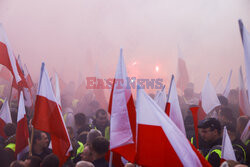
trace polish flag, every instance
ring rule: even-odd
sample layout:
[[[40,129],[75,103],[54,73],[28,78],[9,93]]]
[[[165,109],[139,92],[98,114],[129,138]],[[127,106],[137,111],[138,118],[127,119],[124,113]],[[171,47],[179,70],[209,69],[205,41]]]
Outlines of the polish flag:
[[[23,63],[22,63],[20,55],[18,55],[17,61],[19,65],[19,66],[21,69],[24,74],[24,72]]]
[[[178,60],[177,75],[177,88],[179,88],[183,93],[184,91],[184,90],[189,82],[189,77],[185,61],[183,58],[183,56],[182,56],[180,48],[178,48]]]
[[[163,109],[161,110],[165,110],[167,99],[167,97],[165,91],[165,87],[164,85],[163,89],[157,92],[154,98],[154,101]]]
[[[224,128],[223,135],[222,146],[221,153],[221,157],[222,161],[228,160],[232,160],[237,161],[235,155],[231,141],[227,132],[227,130],[225,126]]]
[[[174,79],[174,76],[172,75],[171,83],[170,86],[168,95],[169,95],[168,99],[168,103],[167,107],[169,107],[170,108],[166,110],[170,112],[166,114],[170,115],[169,116],[169,117],[183,133],[186,137],[186,133],[183,119],[182,114],[179,103],[177,91],[176,86]]]
[[[243,115],[245,115],[250,116],[250,107],[249,102],[247,98],[247,95],[244,83],[243,75],[241,66],[239,72],[239,109],[241,117]]]
[[[122,54],[122,50],[121,48],[119,61],[117,66],[117,70],[115,76],[115,81],[119,80],[123,82],[114,82],[113,87],[111,93],[109,108],[109,113],[111,114],[110,123],[110,150],[121,155],[126,159],[131,162],[135,162],[136,148],[136,113],[133,98],[130,90],[127,86],[128,82],[127,77],[127,73],[126,68]]]
[[[9,123],[13,123],[12,122],[9,106],[8,101],[5,97],[5,99],[0,111],[0,135],[5,138],[6,138],[6,136],[4,132],[4,126]]]
[[[61,101],[60,90],[59,81],[57,73],[55,73],[55,97],[56,95],[57,102],[59,105],[60,107],[61,105]]]
[[[192,147],[190,143],[186,137],[169,117],[165,113],[145,92],[145,91],[138,86],[137,89],[137,99],[136,103],[137,119],[138,128],[137,141],[137,164],[144,166],[155,166],[159,167],[174,166],[201,167],[202,166],[210,166],[210,165],[199,152]]]
[[[69,151],[73,150],[72,149],[72,148],[68,133],[65,126],[61,112],[61,110],[58,104],[55,96],[53,92],[52,86],[46,69],[44,63],[42,63],[40,78],[37,95],[36,99],[34,116],[32,122],[34,128],[39,130],[44,131],[49,133],[51,137],[52,147],[53,153],[57,155],[60,161],[60,165],[61,165],[66,161],[69,156]]]
[[[199,120],[204,119],[204,116],[209,113],[216,107],[221,105],[214,88],[209,79],[209,73],[208,75],[204,85],[201,93],[201,97],[200,106],[201,106],[199,114],[198,113]]]
[[[226,87],[223,93],[223,97],[224,95],[227,99],[230,91],[231,86],[231,82],[232,70],[231,70],[229,75]]]
[[[15,154],[17,155],[17,159],[20,160],[23,156],[23,155],[29,151],[29,141],[28,143],[29,137],[29,133],[28,129],[26,113],[25,108],[23,94],[21,90],[19,101],[18,111],[17,122],[16,139],[16,143]]]
[[[34,83],[33,82],[30,74],[26,65],[25,63],[24,66],[24,77],[25,77],[29,88],[33,88],[34,87]]]
[[[239,26],[242,40],[244,51],[245,62],[246,74],[247,86],[247,90],[250,90],[250,35],[246,28],[244,26],[241,20],[239,20]],[[248,91],[248,97],[250,97],[250,91]],[[249,104],[250,102],[250,98],[248,98]]]
[[[13,87],[18,90],[19,94],[20,92],[22,89],[22,88],[26,87],[24,88],[28,88],[28,85],[26,80],[24,76],[24,74],[21,68],[22,68],[19,64],[17,58],[16,61],[16,65],[18,73],[21,79],[20,82],[17,83],[16,80],[13,80],[12,84],[12,88]]]
[[[14,56],[13,52],[10,45],[6,34],[2,24],[0,22],[0,64],[1,64],[8,68],[11,72],[15,79],[16,83],[18,83],[22,80],[19,74],[16,64],[16,60]]]

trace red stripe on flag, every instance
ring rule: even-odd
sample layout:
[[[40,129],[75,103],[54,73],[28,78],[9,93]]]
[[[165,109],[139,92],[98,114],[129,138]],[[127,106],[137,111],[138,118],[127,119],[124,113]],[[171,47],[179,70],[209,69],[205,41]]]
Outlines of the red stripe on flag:
[[[68,139],[67,132],[64,126],[64,125],[61,114],[56,103],[56,102],[50,100],[42,96],[37,95],[37,97],[35,107],[35,112],[34,117],[32,123],[36,129],[47,132],[50,134],[52,143],[53,152],[59,157],[61,166],[66,160],[67,160],[68,156],[66,156],[67,150],[68,151],[70,146],[70,142]]]
[[[4,128],[6,124],[5,121],[3,121],[0,117],[0,137],[1,135],[4,139],[8,136],[5,135]]]
[[[141,165],[162,167],[171,166],[183,166],[182,163],[178,157],[172,146],[161,127],[157,126],[148,125],[142,124],[138,124],[138,144],[137,149],[138,155],[137,164]]]
[[[16,155],[22,151],[22,150],[28,146],[29,133],[28,130],[27,119],[26,115],[19,121],[18,121],[17,125],[16,138],[16,142],[15,155]]]
[[[198,113],[199,107],[191,107],[190,109],[192,113],[194,125],[195,132],[196,142],[196,146],[198,150],[199,148],[198,133]]]

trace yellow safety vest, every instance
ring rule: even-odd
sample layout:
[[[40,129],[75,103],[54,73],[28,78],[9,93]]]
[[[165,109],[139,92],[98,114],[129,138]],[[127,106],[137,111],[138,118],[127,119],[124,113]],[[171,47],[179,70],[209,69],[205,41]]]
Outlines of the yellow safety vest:
[[[250,142],[250,139],[248,139],[245,143],[246,147]]]
[[[82,142],[78,141],[79,147],[78,146],[76,156],[71,158],[72,159],[76,158],[77,156],[83,152],[84,148],[84,146]]]
[[[105,137],[109,142],[110,138],[110,126],[107,126],[105,129]]]
[[[235,144],[232,146],[237,146],[238,147],[243,151],[244,155],[244,160],[246,163],[247,158],[246,160],[246,153],[244,149],[241,145]]]
[[[4,148],[8,148],[14,151],[15,153],[15,144],[14,143],[10,143]]]
[[[107,139],[109,142],[110,138],[110,126],[107,126],[105,129],[105,137],[104,135],[105,139]],[[95,127],[94,128],[95,130],[99,130]]]
[[[221,147],[220,145],[217,145],[212,148],[211,149],[207,155],[206,155],[205,159],[208,160],[210,155],[215,152],[216,153],[218,154],[221,159]],[[220,148],[218,148],[219,146]],[[214,148],[216,149],[213,149]]]
[[[191,144],[193,144],[194,138],[195,137],[191,137]]]

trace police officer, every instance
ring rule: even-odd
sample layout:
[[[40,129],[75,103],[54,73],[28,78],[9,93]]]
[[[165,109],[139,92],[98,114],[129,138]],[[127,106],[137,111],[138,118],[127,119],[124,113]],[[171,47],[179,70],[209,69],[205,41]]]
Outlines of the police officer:
[[[207,118],[205,119],[199,123],[198,127],[200,131],[200,135],[203,140],[208,143],[208,147],[207,149],[203,149],[202,152],[205,157],[208,161],[213,167],[218,167],[220,166],[221,152],[222,139],[221,136],[221,125],[220,123],[217,119],[213,118]]]

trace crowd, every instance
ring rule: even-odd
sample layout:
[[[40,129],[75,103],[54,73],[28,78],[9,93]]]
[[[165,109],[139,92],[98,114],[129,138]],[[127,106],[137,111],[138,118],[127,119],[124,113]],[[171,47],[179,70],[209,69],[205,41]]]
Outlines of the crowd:
[[[195,131],[192,114],[189,108],[198,104],[199,100],[199,95],[194,93],[192,85],[185,89],[183,96],[179,96],[179,101],[183,116],[187,138],[202,154],[212,166],[216,167],[221,165],[232,166],[237,166],[241,165],[250,166],[250,141],[249,137],[243,142],[240,137],[249,121],[249,116],[240,116],[237,95],[237,90],[231,90],[228,98],[218,94],[221,105],[215,109],[204,119],[199,121],[198,127],[199,131],[199,146],[195,137]],[[66,125],[73,149],[70,153],[70,156],[63,166],[68,167],[103,167],[108,167],[108,160],[110,132],[110,124],[108,111],[100,107],[98,102],[90,98],[90,93],[78,100],[65,93],[62,97],[62,105],[63,117]],[[31,152],[26,153],[20,160],[17,160],[15,154],[15,140],[17,116],[17,102],[13,99],[10,106],[11,111],[11,115],[13,123],[6,124],[4,128],[5,136],[0,136],[0,166],[5,167],[9,166],[14,167],[55,167],[59,166],[59,159],[52,151],[50,144],[50,135],[42,131],[34,130],[33,135],[33,139]],[[223,127],[226,127],[231,140],[237,161],[226,161],[222,163],[221,154]],[[30,108],[26,108],[26,112],[28,117],[28,125],[31,137],[32,130],[32,126],[31,122],[34,111]],[[124,160],[121,160],[125,166],[136,166]]]

